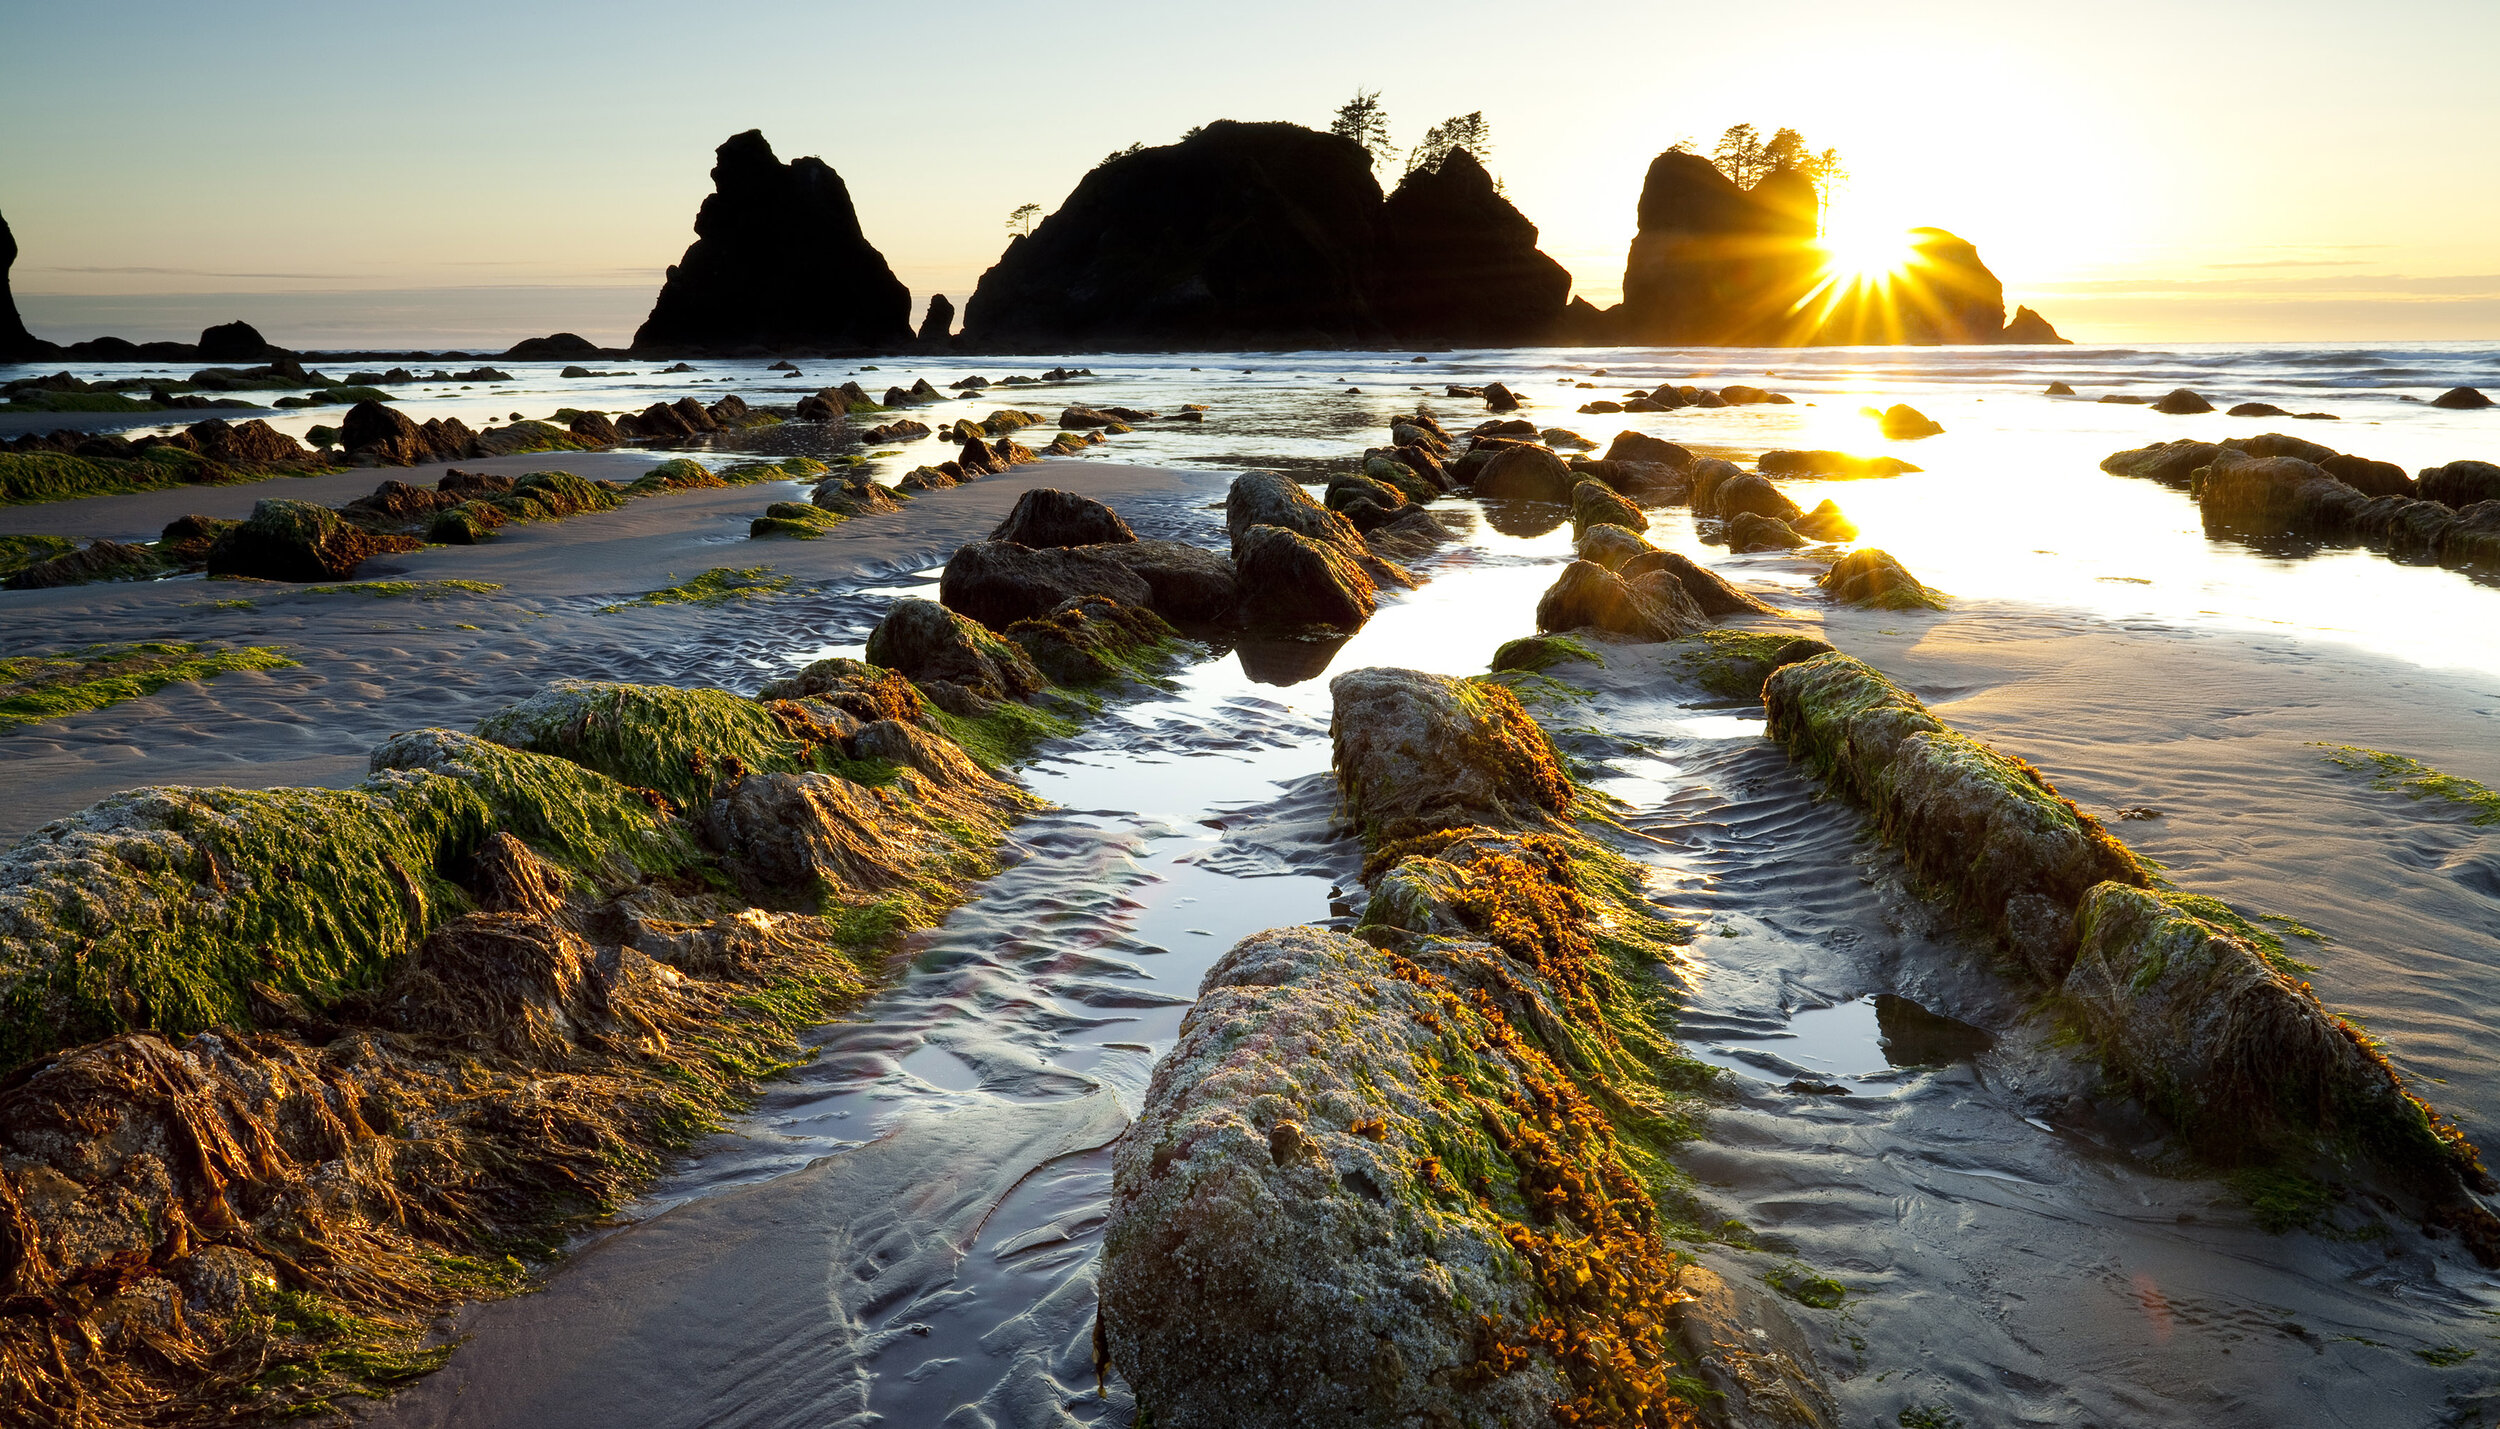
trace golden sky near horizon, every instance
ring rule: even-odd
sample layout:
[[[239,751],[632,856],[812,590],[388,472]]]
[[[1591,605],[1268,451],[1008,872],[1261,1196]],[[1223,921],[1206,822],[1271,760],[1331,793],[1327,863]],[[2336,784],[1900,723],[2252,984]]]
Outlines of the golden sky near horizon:
[[[1459,0],[1425,6],[948,6],[942,24],[896,24],[892,7],[800,0],[687,9],[640,4],[440,5],[389,14],[296,3],[126,4],[107,11],[0,1],[0,205],[24,249],[13,279],[30,322],[119,319],[125,337],[189,335],[186,295],[264,296],[277,322],[387,323],[392,302],[358,294],[441,290],[416,303],[513,337],[567,324],[605,341],[624,338],[687,241],[715,144],[732,131],[761,126],[782,156],[821,154],[849,181],[868,233],[919,299],[940,290],[961,301],[1003,245],[1006,211],[1029,199],[1051,209],[1103,153],[1220,117],[1322,123],[1356,86],[1378,89],[1402,145],[1447,115],[1481,109],[1493,126],[1492,168],[1591,301],[1613,302],[1647,161],[1680,137],[1706,148],[1726,124],[1789,125],[1844,153],[1853,177],[1832,204],[1837,227],[1944,226],[1975,242],[2008,289],[2082,341],[2500,338],[2500,108],[2485,71],[2500,48],[2500,4],[2417,0],[2368,9],[2314,3],[2061,6],[1955,3],[1504,7]]]

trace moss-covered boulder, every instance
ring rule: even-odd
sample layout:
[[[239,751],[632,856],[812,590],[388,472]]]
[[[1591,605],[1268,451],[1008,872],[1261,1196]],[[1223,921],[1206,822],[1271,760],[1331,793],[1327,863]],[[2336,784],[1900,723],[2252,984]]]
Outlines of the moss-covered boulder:
[[[1844,556],[1816,580],[1816,584],[1842,604],[1890,610],[1945,609],[1947,602],[1944,594],[1922,584],[1888,553],[1870,546]]]
[[[438,871],[476,846],[493,823],[488,803],[463,781],[422,773],[387,772],[351,790],[142,788],[43,827],[0,856],[0,1069],[11,1069],[52,1050],[140,1028],[180,1037],[222,1023],[249,1027],[254,983],[319,1004],[351,989],[368,988],[461,900]]]
[[[2086,891],[2103,881],[2145,887],[2150,877],[2130,852],[2032,767],[1950,729],[1912,695],[1857,659],[1835,653],[1776,669],[1764,689],[1770,735],[1837,789],[1868,808],[1886,839],[1900,847],[1908,864],[2050,987],[2063,981],[2076,955],[2076,909]]]
[[[417,549],[420,543],[410,538],[374,533],[355,526],[337,512],[312,502],[272,497],[256,502],[251,516],[218,537],[207,553],[206,564],[210,575],[234,575],[259,579],[302,582],[324,582],[350,579],[364,560],[379,554]]]
[[[2111,883],[2091,888],[2080,909],[2080,952],[2062,987],[2109,1062],[2205,1154],[2227,1163],[2327,1154],[2340,1162],[2376,1162],[2434,1200],[2464,1202],[2460,1187],[2489,1191],[2492,1182],[2464,1137],[2406,1089],[2386,1058],[2356,1026],[2324,1009],[2308,985],[2207,900]],[[2484,1213],[2484,1251],[2500,1250],[2500,1223]]]
[[[1726,523],[1725,537],[1731,552],[1746,553],[1797,549],[1812,544],[1810,540],[1785,521],[1745,511]]]
[[[1094,546],[1135,542],[1138,538],[1124,520],[1107,505],[1075,493],[1051,488],[1033,488],[1021,494],[1007,518],[991,533],[989,539],[1034,548]]]
[[[1858,528],[1850,521],[1832,499],[1826,498],[1810,511],[1785,523],[1796,532],[1815,541],[1834,542],[1853,540],[1858,534]]]
[[[427,525],[424,538],[429,544],[448,545],[477,545],[488,539],[494,530],[511,519],[489,501],[466,501],[436,514]]]
[[[907,597],[896,601],[871,633],[865,650],[870,663],[897,671],[919,684],[943,683],[959,687],[985,700],[1013,699],[1040,691],[1046,681],[1021,648],[995,635],[978,622],[932,601]]]
[[[1353,473],[1340,473],[1330,479],[1324,493],[1326,508],[1342,516],[1360,532],[1367,533],[1392,520],[1409,505],[1406,496],[1393,485]]]
[[[1632,557],[1619,568],[1619,574],[1628,581],[1662,573],[1673,577],[1706,616],[1716,618],[1740,614],[1779,614],[1775,607],[1739,589],[1714,572],[1676,551],[1649,551]]]
[[[1479,499],[1508,499],[1568,503],[1578,479],[1559,456],[1541,445],[1518,444],[1495,450],[1473,475],[1472,490]]]
[[[1583,535],[1596,526],[1611,525],[1636,533],[1647,530],[1648,522],[1638,506],[1601,482],[1581,479],[1573,488],[1571,498],[1571,518],[1575,535]]]
[[[0,578],[0,588],[15,590],[52,588],[101,581],[152,579],[172,572],[174,565],[150,547],[98,539],[86,547],[42,560]]]
[[[566,679],[480,722],[476,732],[484,739],[516,749],[563,758],[634,788],[656,791],[681,808],[707,803],[720,782],[740,771],[767,770],[788,771],[802,767],[803,749],[762,704],[719,690]]]
[[[939,581],[939,599],[945,606],[999,631],[1019,620],[1042,616],[1066,601],[1089,595],[1104,595],[1126,606],[1152,607],[1153,591],[1147,581],[1116,557],[1121,546],[1034,549],[1007,541],[991,540],[964,544],[949,558]]]
[[[1580,559],[1613,571],[1619,571],[1631,560],[1654,549],[1648,541],[1634,530],[1612,523],[1600,523],[1586,528],[1575,538],[1574,549]]]
[[[1702,513],[1732,520],[1744,514],[1752,514],[1785,522],[1803,514],[1802,509],[1773,483],[1760,475],[1741,472],[1734,477],[1717,483],[1712,487],[1707,507],[1696,506]]]
[[[831,657],[812,663],[793,675],[767,683],[757,695],[762,700],[807,700],[836,708],[863,722],[887,720],[915,723],[926,720],[926,704],[909,679],[900,672],[848,657]]]
[[[1350,813],[1369,844],[1377,846],[1455,826],[1481,824],[1507,828],[1539,826],[1570,809],[1575,794],[1550,741],[1507,689],[1494,685],[1393,668],[1367,668],[1340,675],[1330,683],[1335,768]]]
[[[1226,553],[1172,541],[1142,540],[1095,548],[1097,554],[1118,563],[1147,583],[1150,608],[1170,622],[1209,626],[1230,619],[1239,601],[1238,571]]]
[[[1708,623],[1702,611],[1674,578],[1660,573],[1627,579],[1588,560],[1576,560],[1567,565],[1554,584],[1540,597],[1536,613],[1537,629],[1552,632],[1590,628],[1640,641],[1662,641],[1676,638]]]
[[[1535,1321],[1541,1297],[1501,1217],[1474,1209],[1467,1185],[1476,1173],[1510,1168],[1485,1121],[1509,1134],[1499,1098],[1524,1095],[1535,1065],[1513,1067],[1497,1050],[1478,1057],[1447,1036],[1442,993],[1400,970],[1405,961],[1353,938],[1310,928],[1282,928],[1244,940],[1213,969],[1116,1156],[1112,1219],[1106,1229],[1100,1315],[1111,1360],[1158,1423],[1250,1426],[1291,1423],[1545,1425],[1570,1385],[1548,1358],[1505,1353],[1486,1326]]]
[[[1394,457],[1375,455],[1366,457],[1362,473],[1365,478],[1388,486],[1399,492],[1406,501],[1422,504],[1430,502],[1442,494],[1440,485],[1420,472],[1413,464]]]
[[[844,517],[855,517],[901,510],[907,497],[895,490],[878,483],[859,473],[849,473],[820,482],[812,491],[810,501],[816,506]]]
[[[2226,450],[2219,444],[2181,439],[2114,453],[2100,461],[2101,470],[2112,474],[2151,480],[2178,487],[2186,487],[2193,472],[2208,465]]]
[[[1045,615],[1011,624],[1004,633],[1005,639],[1023,651],[1049,682],[1065,686],[1085,686],[1125,678],[1151,677],[1174,646],[1178,632],[1150,610],[1123,606],[1105,596],[1090,596],[1066,602]]]
[[[371,772],[420,771],[456,780],[470,787],[492,813],[496,825],[566,865],[611,884],[631,884],[647,873],[674,873],[702,857],[680,824],[658,808],[645,792],[569,759],[515,749],[477,736],[441,729],[423,729],[395,734],[374,749],[369,761]]]
[[[812,540],[846,521],[847,517],[840,513],[811,503],[778,502],[770,504],[762,515],[750,522],[749,539],[784,538]]]
[[[1377,609],[1377,590],[1364,566],[1345,547],[1277,526],[1257,525],[1234,539],[1234,563],[1240,594],[1237,616],[1244,625],[1267,628],[1318,627],[1348,631],[1360,628]]]

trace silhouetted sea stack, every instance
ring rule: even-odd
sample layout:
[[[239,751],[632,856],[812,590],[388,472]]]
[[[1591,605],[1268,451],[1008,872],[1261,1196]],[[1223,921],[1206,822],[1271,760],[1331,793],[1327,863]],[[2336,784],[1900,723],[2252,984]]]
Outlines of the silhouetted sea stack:
[[[954,304],[944,295],[939,294],[932,297],[919,329],[918,337],[923,344],[944,344],[950,340],[955,316]]]
[[[558,332],[545,337],[523,339],[501,354],[502,358],[518,361],[567,361],[600,357],[607,355],[597,345],[573,332]]]
[[[705,199],[694,223],[698,239],[671,269],[651,314],[636,333],[631,350],[639,356],[768,351],[880,351],[898,349],[910,340],[908,292],[862,231],[846,185],[835,171],[815,156],[781,163],[759,130],[730,137],[716,152],[713,194]]]
[[[222,363],[260,363],[291,355],[286,350],[272,347],[251,324],[239,320],[203,329],[197,344],[197,358],[204,361]]]
[[[1175,144],[1114,156],[1085,175],[1064,203],[1029,235],[1019,235],[982,278],[964,311],[967,344],[1000,349],[1027,347],[1144,348],[1335,345],[1384,340],[1389,334],[1374,300],[1381,280],[1381,194],[1366,153],[1351,140],[1292,124],[1216,121]]]
[[[17,246],[4,218],[0,216],[0,361],[13,361],[48,356],[57,351],[54,345],[32,335],[24,326],[15,307],[9,286],[9,271],[17,256]]]
[[[1384,264],[1381,310],[1392,331],[1403,339],[1487,346],[1517,345],[1550,341],[1571,289],[1571,273],[1537,248],[1538,228],[1496,189],[1493,179],[1471,152],[1456,148],[1435,167],[1410,171],[1386,202],[1383,216]]]
[[[1999,341],[2010,344],[2049,345],[2071,345],[2071,341],[2060,336],[2048,320],[2027,306],[2019,306],[2012,319],[2007,322]]]

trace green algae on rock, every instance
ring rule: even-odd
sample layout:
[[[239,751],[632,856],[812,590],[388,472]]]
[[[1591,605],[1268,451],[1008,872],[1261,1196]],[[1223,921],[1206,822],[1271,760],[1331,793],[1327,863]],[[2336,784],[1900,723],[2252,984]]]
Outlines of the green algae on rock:
[[[613,612],[635,607],[680,604],[717,605],[733,599],[751,599],[778,593],[791,583],[791,577],[773,573],[769,565],[745,568],[713,568],[681,584],[648,592],[633,599],[604,606],[602,612]]]
[[[805,767],[805,744],[789,735],[765,705],[721,690],[566,680],[483,720],[476,731],[481,738],[516,749],[564,758],[632,787],[657,790],[682,807],[709,801],[719,780],[732,770],[795,772]]]
[[[131,544],[99,539],[82,548],[45,558],[0,578],[0,588],[16,590],[50,588],[107,581],[155,579],[172,573],[176,567],[156,546]]]
[[[1153,681],[1177,658],[1183,646],[1177,631],[1151,610],[1123,605],[1106,596],[1089,595],[1063,602],[1043,615],[1011,623],[1003,633],[1005,640],[1022,649],[1042,675],[1058,686],[1084,687],[1121,679]]]
[[[423,729],[396,734],[375,748],[368,764],[375,775],[395,770],[422,771],[460,781],[475,791],[497,823],[561,864],[615,884],[631,884],[646,874],[672,874],[705,857],[685,829],[665,814],[649,792],[621,782],[578,760],[522,750],[476,736],[443,729]]]
[[[1888,553],[1872,547],[1850,552],[1815,581],[1841,603],[1890,610],[1945,609],[1948,601],[1943,594],[1920,583]]]
[[[1539,827],[1572,809],[1576,793],[1546,735],[1507,689],[1408,670],[1371,668],[1341,674],[1329,684],[1334,706],[1331,725],[1339,784],[1349,811],[1368,845],[1377,847],[1462,824]]]
[[[2500,825],[2500,792],[2472,780],[2446,774],[2410,757],[2348,745],[2320,745],[2329,750],[2325,761],[2346,769],[2376,771],[2373,787],[2389,792],[2400,792],[2415,800],[2438,799],[2469,811],[2472,825]]]
[[[229,671],[291,668],[297,663],[272,647],[229,649],[182,642],[143,642],[131,644],[101,644],[55,654],[0,657],[0,729],[100,708],[144,696],[178,681],[205,679]]]
[[[1832,652],[1832,647],[1821,640],[1789,633],[1720,628],[1708,628],[1693,633],[1694,648],[1679,657],[1680,668],[1713,694],[1750,701],[1760,701],[1768,676],[1777,668]]]

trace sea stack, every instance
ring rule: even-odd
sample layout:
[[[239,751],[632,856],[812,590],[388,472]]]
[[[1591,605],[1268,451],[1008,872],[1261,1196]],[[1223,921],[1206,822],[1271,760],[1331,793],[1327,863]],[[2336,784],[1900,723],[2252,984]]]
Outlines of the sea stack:
[[[981,280],[965,308],[965,340],[975,347],[1133,349],[1324,346],[1383,340],[1388,330],[1374,299],[1380,284],[1382,196],[1365,150],[1349,139],[1288,123],[1213,122],[1177,143],[1113,156],[1089,172],[1061,206],[1029,235],[1019,235]]]
[[[33,336],[24,326],[15,307],[9,284],[9,272],[17,256],[17,246],[4,217],[0,217],[0,361],[21,361],[46,356],[56,351],[54,345]]]
[[[1385,257],[1381,309],[1393,332],[1402,340],[1505,347],[1549,341],[1563,313],[1572,280],[1567,269],[1537,248],[1538,227],[1509,202],[1473,153],[1457,148],[1434,166],[1411,170],[1386,202],[1383,217]]]
[[[668,274],[652,312],[634,336],[632,351],[644,357],[765,351],[879,351],[899,349],[910,341],[909,293],[862,231],[848,189],[838,174],[818,157],[781,162],[759,130],[733,135],[715,151],[714,193],[705,199],[694,222],[698,238]]]

